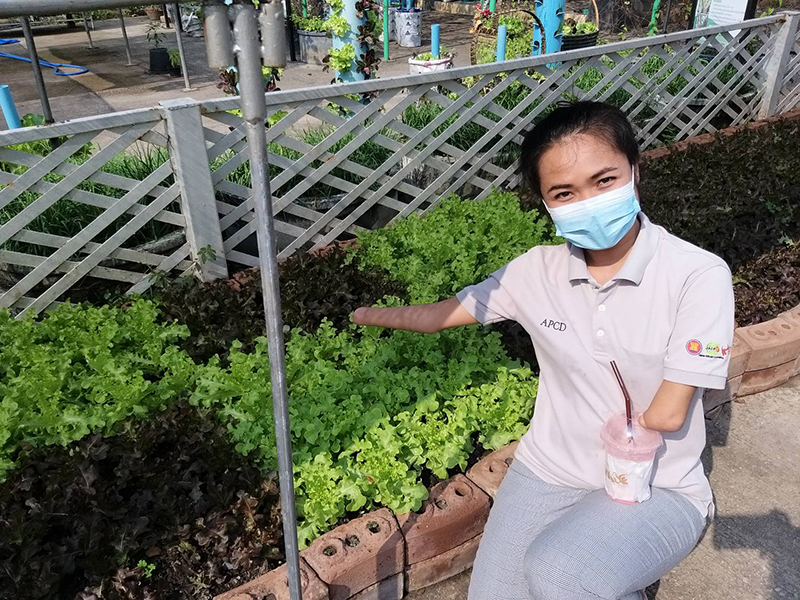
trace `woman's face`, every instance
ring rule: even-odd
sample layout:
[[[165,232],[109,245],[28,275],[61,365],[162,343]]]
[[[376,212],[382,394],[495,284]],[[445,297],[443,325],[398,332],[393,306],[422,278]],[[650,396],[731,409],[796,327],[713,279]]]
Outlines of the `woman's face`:
[[[553,208],[582,201],[628,184],[632,177],[632,169],[626,155],[613,148],[611,144],[605,143],[591,135],[577,134],[558,142],[541,156],[539,163],[539,173],[542,197],[548,207]]]

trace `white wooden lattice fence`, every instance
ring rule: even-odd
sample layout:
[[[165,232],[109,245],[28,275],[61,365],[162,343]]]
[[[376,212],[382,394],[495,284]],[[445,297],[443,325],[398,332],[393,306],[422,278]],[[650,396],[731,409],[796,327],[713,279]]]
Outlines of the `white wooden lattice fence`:
[[[603,99],[620,107],[634,124],[643,149],[793,109],[800,104],[800,12],[752,20],[738,27],[715,27],[622,42],[541,57],[532,57],[435,73],[266,94],[271,119],[267,134],[276,229],[281,237],[281,258],[305,248],[320,248],[363,227],[381,226],[415,212],[426,212],[450,192],[481,199],[494,188],[519,185],[514,163],[524,131],[561,100],[579,98]],[[154,283],[153,272],[185,272],[194,268],[206,279],[226,276],[229,264],[257,265],[247,147],[243,123],[236,113],[238,97],[201,103],[185,100],[165,102],[161,106],[0,133],[0,221],[1,305],[24,313],[42,311],[81,282],[104,281],[124,285],[128,292],[142,292]],[[118,169],[125,153],[147,156],[150,168]],[[54,150],[43,156],[35,151],[35,144],[58,137]]]

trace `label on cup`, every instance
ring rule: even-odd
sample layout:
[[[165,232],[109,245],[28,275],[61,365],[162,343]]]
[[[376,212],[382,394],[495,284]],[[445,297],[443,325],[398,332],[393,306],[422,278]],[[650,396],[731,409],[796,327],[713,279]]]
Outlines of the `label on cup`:
[[[653,464],[653,460],[641,462],[616,457],[606,452],[605,479],[605,488],[609,496],[616,500],[629,503],[642,502],[650,498],[651,493],[650,486]]]

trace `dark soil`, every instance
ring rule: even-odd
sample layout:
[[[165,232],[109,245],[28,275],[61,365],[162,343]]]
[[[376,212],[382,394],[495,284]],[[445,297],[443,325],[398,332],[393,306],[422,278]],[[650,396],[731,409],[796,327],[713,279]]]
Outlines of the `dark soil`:
[[[755,130],[744,130],[706,145],[692,145],[686,150],[643,162],[640,187],[643,208],[650,218],[674,234],[722,257],[735,270],[744,262],[782,247],[791,240],[800,241],[800,119],[777,122]]]
[[[736,300],[736,318],[739,325],[744,326],[766,321],[800,304],[800,242],[791,246],[777,249],[744,264],[734,273],[734,288]]]
[[[265,335],[264,309],[259,270],[249,270],[237,274],[234,279],[201,283],[193,278],[182,279],[171,283],[157,293],[161,302],[164,317],[169,320],[176,320],[188,326],[192,335],[184,344],[184,349],[197,360],[206,360],[216,354],[225,359],[233,339],[242,342],[244,351],[252,350],[256,337]],[[315,331],[325,317],[337,328],[345,328],[351,321],[351,314],[358,307],[372,305],[385,296],[408,297],[402,284],[389,281],[376,271],[364,272],[359,269],[357,261],[347,265],[345,249],[336,248],[322,255],[299,254],[280,264],[280,289],[283,323],[290,328],[300,328],[306,331]]]
[[[206,600],[275,567],[283,558],[277,485],[245,460],[229,442],[225,429],[184,402],[152,419],[132,423],[124,434],[105,438],[98,433],[66,448],[24,449],[14,470],[0,488],[0,596],[4,600],[74,599],[85,600],[174,600],[188,598]]]

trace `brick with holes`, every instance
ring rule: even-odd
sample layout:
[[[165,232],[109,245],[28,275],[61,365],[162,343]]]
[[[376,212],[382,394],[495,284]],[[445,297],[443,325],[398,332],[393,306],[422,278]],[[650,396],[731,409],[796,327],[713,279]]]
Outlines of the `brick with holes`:
[[[431,489],[430,497],[424,504],[420,513],[407,513],[397,517],[406,542],[406,564],[413,564],[448,551],[481,533],[489,513],[490,503],[489,496],[463,475],[459,474],[452,478],[439,483]]]
[[[290,600],[286,564],[259,577],[243,585],[215,597],[214,600]],[[329,600],[328,588],[310,568],[308,564],[301,558],[300,563],[301,587],[303,600]]]
[[[766,322],[738,329],[737,331],[753,350],[747,366],[747,371],[757,371],[779,366],[796,359],[800,353],[800,324],[781,317]]]
[[[339,526],[318,538],[301,554],[318,575],[329,587],[330,600],[344,600],[380,581],[402,572],[404,556],[404,540],[394,516],[388,509],[383,508]]]
[[[514,442],[489,454],[481,459],[467,471],[466,476],[493,499],[496,497],[496,493],[513,459],[518,442]]]
[[[727,377],[729,380],[740,376],[748,370],[748,365],[752,352],[752,348],[740,333],[740,329],[736,328],[731,353]]]

